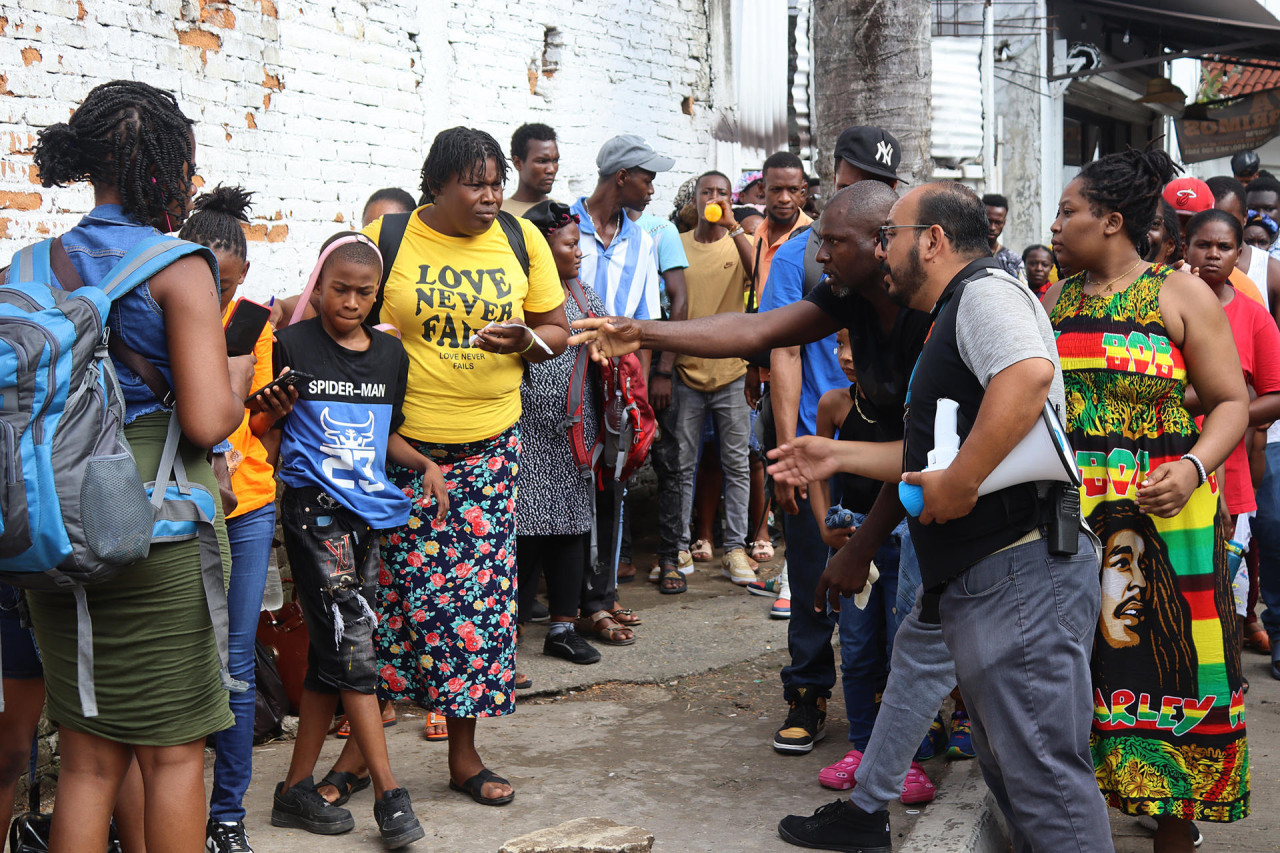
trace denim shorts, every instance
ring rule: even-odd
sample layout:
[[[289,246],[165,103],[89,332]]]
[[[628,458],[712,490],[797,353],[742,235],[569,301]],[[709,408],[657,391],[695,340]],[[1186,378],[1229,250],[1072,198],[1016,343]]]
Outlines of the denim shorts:
[[[309,636],[308,667],[303,687],[314,692],[330,694],[346,690],[367,694],[376,692],[377,670],[372,637],[377,621],[373,605],[380,559],[377,532],[319,488],[288,488],[282,499],[282,526],[294,584]]]
[[[20,614],[20,592],[17,588],[0,583],[0,666],[4,678],[26,680],[43,678],[43,669],[31,628],[23,626]]]

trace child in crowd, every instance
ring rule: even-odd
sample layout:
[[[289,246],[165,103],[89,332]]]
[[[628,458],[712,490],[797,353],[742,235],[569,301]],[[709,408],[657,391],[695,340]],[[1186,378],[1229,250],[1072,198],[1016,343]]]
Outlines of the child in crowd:
[[[251,778],[255,704],[254,695],[255,639],[275,525],[275,473],[268,449],[262,441],[277,420],[287,415],[298,395],[295,389],[273,388],[259,397],[254,410],[246,408],[239,428],[213,452],[225,455],[237,506],[226,515],[226,527],[232,555],[228,593],[229,623],[229,667],[232,677],[248,683],[249,690],[229,695],[235,725],[214,735],[216,757],[206,837],[211,853],[240,853],[251,850],[245,833],[243,799]],[[194,211],[177,236],[210,248],[218,262],[220,301],[224,325],[230,317],[237,292],[248,272],[247,246],[241,223],[246,223],[252,194],[239,187],[220,187],[195,199]],[[272,327],[265,324],[253,349],[256,360],[252,388],[268,386],[272,377]]]
[[[415,451],[398,435],[409,364],[402,345],[391,335],[375,332],[365,325],[379,286],[383,263],[374,242],[354,232],[341,232],[325,242],[303,300],[314,285],[312,303],[319,315],[278,332],[275,365],[307,374],[298,384],[300,398],[283,424],[280,475],[286,487],[281,506],[285,543],[311,643],[297,736],[287,778],[276,787],[271,823],[320,834],[339,834],[355,827],[352,814],[319,794],[311,776],[341,694],[352,735],[370,770],[370,777],[352,786],[352,792],[372,783],[376,796],[374,813],[384,844],[394,849],[424,837],[406,790],[399,787],[391,771],[376,693],[378,674],[372,639],[377,617],[371,605],[380,563],[378,530],[403,526],[408,520],[411,500],[385,477],[387,460],[423,473],[423,491],[435,495],[443,513],[447,504],[442,474],[436,465]]]

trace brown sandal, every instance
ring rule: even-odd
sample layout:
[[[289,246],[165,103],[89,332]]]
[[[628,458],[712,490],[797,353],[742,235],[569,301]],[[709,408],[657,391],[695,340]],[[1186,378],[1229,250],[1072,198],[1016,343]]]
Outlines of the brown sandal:
[[[643,624],[642,618],[635,614],[632,609],[617,608],[609,611],[608,612],[615,622],[629,628],[633,628]]]
[[[636,643],[635,633],[627,626],[620,624],[608,610],[601,610],[594,613],[588,618],[577,620],[575,628],[581,635],[593,637],[604,644],[618,646],[626,646]],[[617,638],[620,632],[630,632],[630,637]]]

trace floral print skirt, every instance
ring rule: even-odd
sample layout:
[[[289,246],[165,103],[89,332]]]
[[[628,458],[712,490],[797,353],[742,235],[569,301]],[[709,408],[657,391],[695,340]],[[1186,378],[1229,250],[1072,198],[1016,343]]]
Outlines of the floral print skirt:
[[[379,669],[379,696],[411,701],[450,718],[499,716],[513,712],[517,598],[515,549],[516,539],[515,488],[521,445],[518,424],[492,438],[458,445],[406,440],[442,468],[451,505],[444,521],[436,521],[436,501],[423,493],[420,473],[387,462],[388,477],[414,500],[407,526],[384,532],[377,600],[380,618],[375,640]]]

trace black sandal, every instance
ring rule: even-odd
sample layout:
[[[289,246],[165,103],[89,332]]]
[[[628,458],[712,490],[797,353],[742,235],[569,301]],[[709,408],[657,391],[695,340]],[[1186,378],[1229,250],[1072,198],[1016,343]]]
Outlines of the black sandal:
[[[672,565],[662,567],[659,579],[659,590],[661,594],[677,594],[686,592],[688,588],[687,580],[677,566]],[[678,585],[670,586],[666,584],[673,581],[678,581]]]
[[[339,793],[339,797],[331,803],[335,806],[342,806],[349,800],[352,795],[371,786],[371,776],[361,777],[353,773],[331,770],[320,782],[316,787],[332,786]]]
[[[487,768],[483,767],[481,771],[460,785],[450,778],[449,786],[452,790],[468,794],[478,804],[490,806],[500,806],[511,802],[515,796],[514,791],[505,797],[489,798],[482,795],[483,786],[487,783],[493,783],[510,786],[509,781],[497,775]]]

